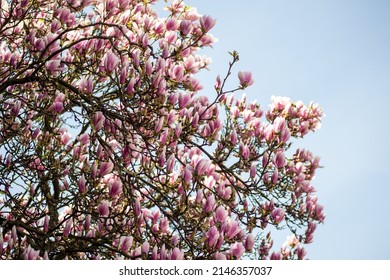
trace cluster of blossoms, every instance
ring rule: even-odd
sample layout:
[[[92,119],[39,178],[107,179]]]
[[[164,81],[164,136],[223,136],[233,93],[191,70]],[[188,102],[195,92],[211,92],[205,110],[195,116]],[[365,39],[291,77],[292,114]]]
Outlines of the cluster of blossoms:
[[[195,8],[186,6],[183,1],[175,0],[166,8],[170,15],[161,19],[153,9],[154,0],[82,0],[30,1],[0,0],[0,160],[0,259],[239,259],[243,257],[281,259],[304,259],[305,251],[301,245],[312,241],[316,225],[325,219],[311,183],[320,160],[306,150],[298,150],[289,158],[285,152],[290,147],[292,138],[299,138],[319,127],[322,111],[316,104],[306,105],[276,96],[265,113],[256,102],[248,103],[245,98],[237,99],[233,92],[247,88],[254,83],[250,72],[239,72],[237,89],[225,90],[225,83],[239,57],[235,51],[225,79],[217,78],[213,100],[198,93],[202,87],[194,75],[209,65],[209,59],[197,54],[198,50],[212,45],[214,38],[208,33],[216,23],[212,17],[200,15]],[[290,228],[294,235],[279,251],[272,251],[272,235],[264,233],[271,228]],[[227,118],[220,117],[219,110],[225,110]]]

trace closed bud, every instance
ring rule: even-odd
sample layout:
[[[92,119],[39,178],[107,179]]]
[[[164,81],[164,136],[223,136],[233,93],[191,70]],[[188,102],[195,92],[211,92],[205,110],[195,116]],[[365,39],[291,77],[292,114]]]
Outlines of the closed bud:
[[[136,198],[134,202],[134,213],[137,218],[141,213],[141,205],[139,199]]]
[[[167,162],[167,172],[170,173],[172,172],[175,164],[175,154],[171,154],[168,159]]]
[[[190,165],[186,165],[186,167],[184,169],[183,174],[183,178],[185,183],[188,184],[191,182],[192,178],[192,173],[193,169]]]
[[[69,219],[65,224],[65,229],[64,227],[63,235],[64,237],[68,237],[70,233],[73,226],[73,222],[72,219]]]
[[[278,178],[279,174],[277,169],[275,169],[272,175],[272,176],[271,180],[272,184],[276,184],[278,182]]]
[[[246,237],[245,242],[245,248],[247,251],[251,251],[253,249],[255,241],[254,236],[252,234],[248,234]]]
[[[233,145],[235,145],[237,143],[238,139],[236,130],[233,130],[230,136],[230,140]]]
[[[250,176],[251,178],[255,178],[256,177],[257,167],[255,163],[252,163],[251,167],[250,168]]]
[[[84,176],[84,173],[80,178],[77,183],[78,184],[78,188],[80,193],[85,193],[86,191],[86,180]]]
[[[305,257],[307,253],[306,252],[304,248],[300,247],[299,246],[296,250],[298,259],[301,260]]]
[[[91,215],[89,214],[87,215],[86,215],[84,223],[84,227],[86,230],[90,230],[89,229],[91,225]]]
[[[44,221],[43,228],[44,232],[48,232],[49,226],[49,222],[50,218],[47,214],[44,219]]]

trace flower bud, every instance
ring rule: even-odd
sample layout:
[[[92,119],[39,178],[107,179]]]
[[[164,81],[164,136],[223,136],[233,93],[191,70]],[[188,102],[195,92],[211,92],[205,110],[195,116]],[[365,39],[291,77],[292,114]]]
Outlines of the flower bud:
[[[251,251],[253,249],[254,245],[255,242],[254,237],[252,234],[248,234],[245,240],[245,248],[247,251]]]

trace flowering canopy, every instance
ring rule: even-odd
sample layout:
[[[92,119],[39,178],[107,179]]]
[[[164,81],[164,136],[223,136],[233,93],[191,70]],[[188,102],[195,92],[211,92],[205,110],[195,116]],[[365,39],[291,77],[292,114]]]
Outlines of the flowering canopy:
[[[264,113],[259,104],[236,98],[234,92],[245,89],[254,83],[251,72],[238,72],[238,88],[227,90],[224,86],[239,55],[234,52],[225,78],[216,77],[215,94],[208,97],[198,94],[202,87],[194,75],[209,65],[209,59],[199,55],[198,50],[212,45],[214,38],[208,33],[216,23],[211,16],[201,16],[196,9],[176,0],[167,7],[170,16],[161,19],[153,9],[154,0],[55,0],[0,0],[0,19],[0,259],[238,259],[244,257],[282,259],[303,258],[306,254],[301,244],[312,242],[317,223],[325,219],[311,183],[320,160],[307,150],[300,149],[288,156],[286,152],[293,138],[300,138],[319,127],[323,111],[315,104],[306,105],[283,97],[274,97],[268,110]],[[271,251],[272,241],[270,230],[274,227],[291,229],[292,235],[280,250]],[[219,116],[222,109],[227,117]]]

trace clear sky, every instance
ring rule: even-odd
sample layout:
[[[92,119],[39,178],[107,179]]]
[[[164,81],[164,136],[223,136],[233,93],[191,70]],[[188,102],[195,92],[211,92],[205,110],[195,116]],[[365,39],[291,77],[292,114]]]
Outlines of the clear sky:
[[[324,168],[319,170],[313,183],[317,190],[320,202],[324,205],[327,216],[325,224],[318,227],[313,244],[307,246],[309,259],[390,259],[390,218],[389,148],[390,60],[390,1],[368,0],[294,0],[242,0],[206,1],[186,0],[186,4],[197,7],[199,12],[217,18],[217,24],[211,33],[219,40],[213,49],[206,53],[214,59],[209,71],[199,76],[205,88],[204,94],[212,93],[215,75],[226,73],[229,58],[228,51],[237,50],[241,56],[235,70],[252,71],[256,83],[246,91],[249,100],[257,99],[266,109],[272,95],[288,96],[295,100],[302,100],[307,103],[313,100],[323,107],[326,115],[320,130],[296,144],[310,150],[321,157]]]

